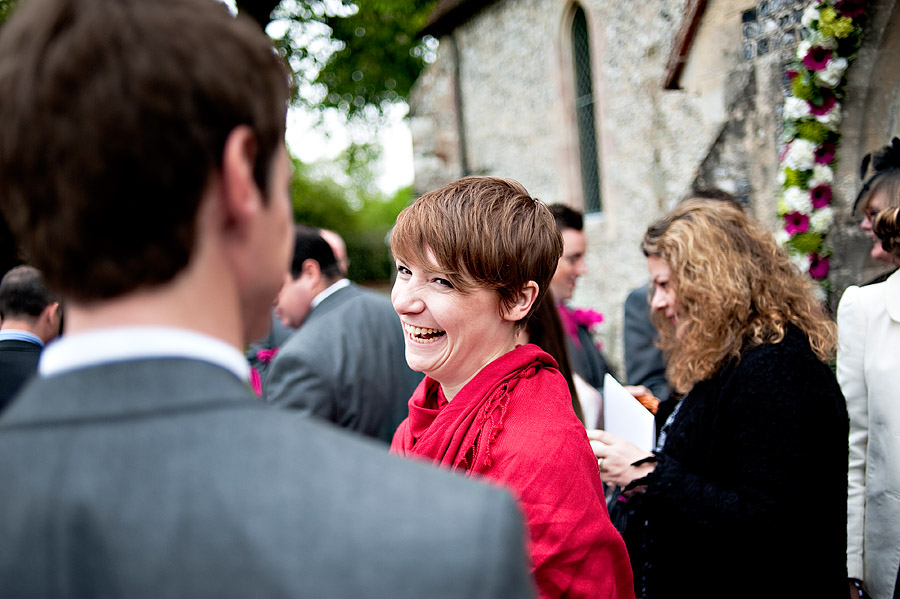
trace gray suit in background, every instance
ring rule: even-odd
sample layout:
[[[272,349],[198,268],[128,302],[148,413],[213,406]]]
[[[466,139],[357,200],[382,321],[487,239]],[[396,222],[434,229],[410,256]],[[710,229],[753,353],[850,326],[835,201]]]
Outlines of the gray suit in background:
[[[399,423],[407,416],[409,399],[423,375],[410,370],[405,359],[405,348],[401,324],[388,296],[351,284],[328,296],[314,308],[302,326],[287,340],[270,366],[264,386],[264,398],[277,405],[300,410],[354,431],[390,442]]]
[[[533,597],[523,545],[525,533],[513,500],[501,490],[386,454],[368,442],[294,413],[269,408],[254,399],[248,387],[228,371],[208,363],[186,359],[144,359],[87,368],[32,382],[0,420],[0,515],[0,597],[166,598],[295,597],[354,599],[491,598]]]
[[[661,401],[656,416],[657,431],[659,430],[673,410],[676,402],[670,399],[670,390],[665,374],[666,367],[662,351],[657,345],[659,335],[650,318],[650,308],[648,302],[648,286],[644,285],[631,291],[627,297],[624,306],[624,353],[628,385],[644,385]]]

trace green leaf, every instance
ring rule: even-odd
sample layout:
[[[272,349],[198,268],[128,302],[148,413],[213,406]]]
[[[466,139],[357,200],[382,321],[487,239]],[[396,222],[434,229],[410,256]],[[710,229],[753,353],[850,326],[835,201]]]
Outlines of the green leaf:
[[[801,233],[794,236],[787,243],[801,253],[806,254],[816,252],[821,248],[823,237],[821,234],[815,233]]]

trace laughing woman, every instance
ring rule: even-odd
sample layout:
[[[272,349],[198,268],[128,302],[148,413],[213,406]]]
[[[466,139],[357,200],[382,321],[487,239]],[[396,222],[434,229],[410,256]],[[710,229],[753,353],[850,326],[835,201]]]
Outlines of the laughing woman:
[[[393,453],[431,461],[437,466],[470,476],[492,479],[507,487],[519,500],[528,524],[534,574],[541,597],[633,597],[633,582],[624,543],[609,521],[597,465],[583,427],[573,411],[568,388],[553,358],[532,344],[516,346],[516,336],[551,281],[563,245],[550,211],[515,181],[486,177],[469,177],[423,196],[399,215],[390,240],[398,271],[391,298],[406,331],[406,358],[412,368],[427,374],[409,402],[410,416],[398,428],[392,443]]]

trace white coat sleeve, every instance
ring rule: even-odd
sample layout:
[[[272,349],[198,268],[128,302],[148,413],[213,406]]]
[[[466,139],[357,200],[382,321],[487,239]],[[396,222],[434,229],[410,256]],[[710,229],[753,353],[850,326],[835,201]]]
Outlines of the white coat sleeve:
[[[848,577],[862,579],[864,575],[863,561],[866,483],[866,461],[868,437],[868,391],[865,376],[865,349],[867,328],[865,307],[861,301],[860,287],[850,286],[840,300],[837,316],[838,328],[837,378],[846,400],[850,421],[848,487],[848,518],[847,522],[848,536],[847,559]]]

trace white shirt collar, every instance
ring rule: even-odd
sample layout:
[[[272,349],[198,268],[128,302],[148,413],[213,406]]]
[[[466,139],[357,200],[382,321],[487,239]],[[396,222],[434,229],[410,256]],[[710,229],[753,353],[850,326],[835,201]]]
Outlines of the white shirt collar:
[[[324,290],[314,297],[311,303],[311,307],[314,308],[325,299],[337,291],[350,285],[350,281],[346,278],[342,278]]]
[[[885,303],[887,311],[892,320],[896,322],[900,322],[900,270],[896,270],[884,283]]]
[[[231,372],[241,380],[249,380],[249,366],[243,355],[235,348],[221,340],[195,331],[171,327],[139,326],[130,326],[95,330],[65,335],[48,345],[42,354],[39,363],[39,375],[46,377],[73,370],[114,362],[153,358],[183,358],[199,360],[220,366]]]

